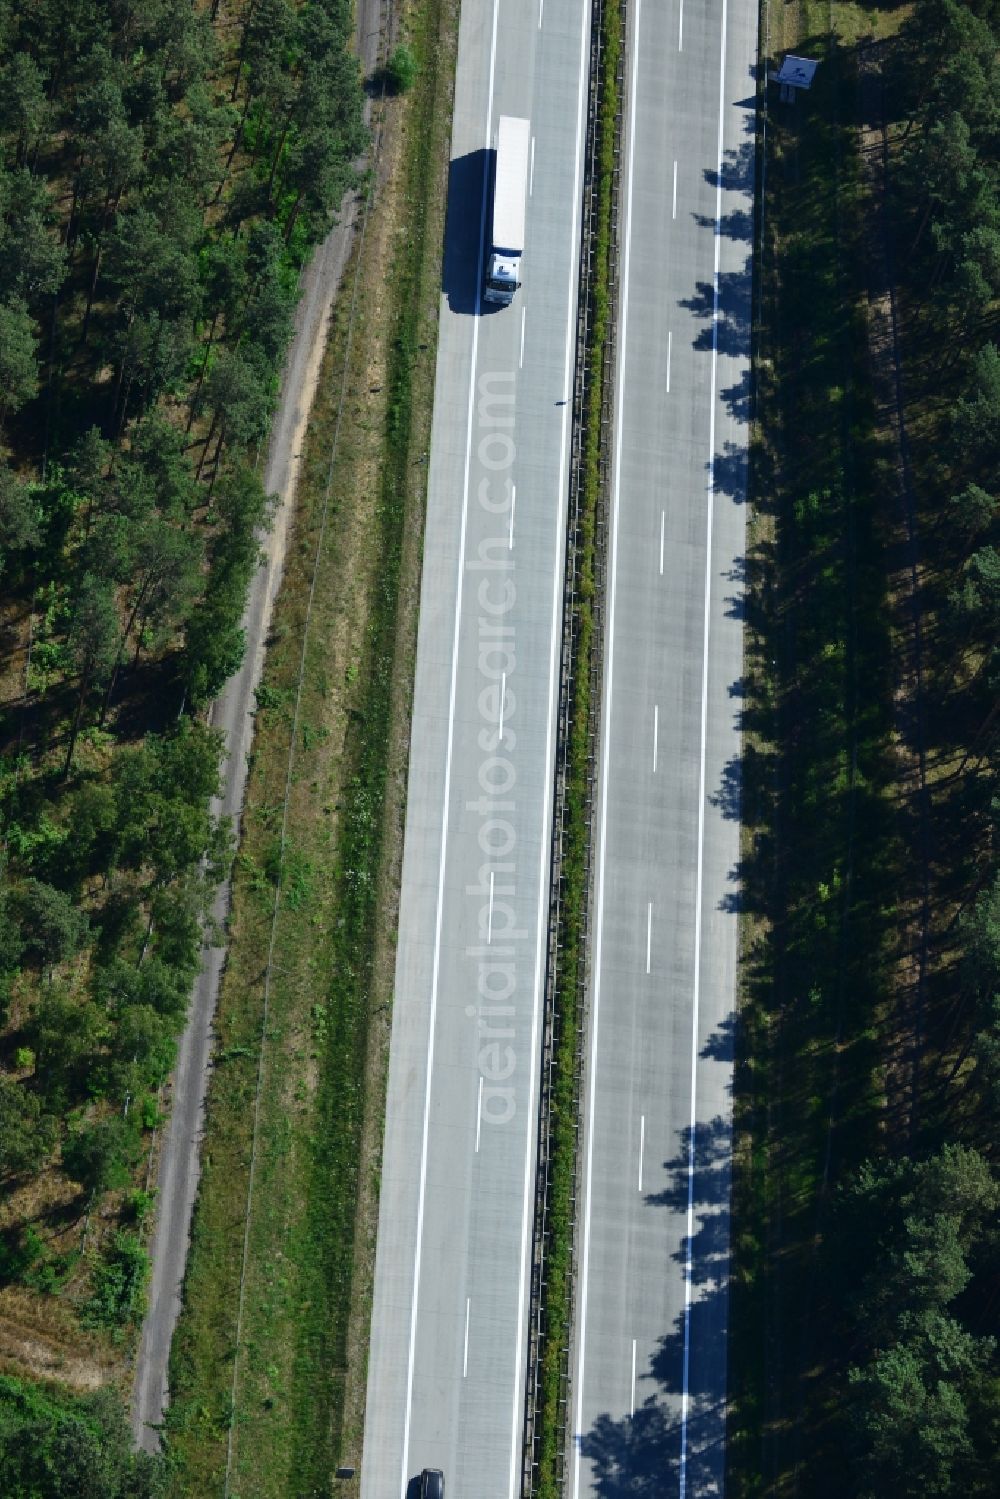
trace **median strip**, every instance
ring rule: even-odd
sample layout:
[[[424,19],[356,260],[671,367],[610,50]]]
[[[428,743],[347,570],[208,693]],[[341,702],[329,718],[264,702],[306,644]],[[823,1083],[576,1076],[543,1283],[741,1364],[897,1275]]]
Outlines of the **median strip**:
[[[554,930],[550,947],[535,1240],[535,1278],[526,1406],[525,1494],[551,1499],[562,1496],[565,1470],[568,1369],[574,1283],[574,1242],[577,1189],[580,1068],[590,895],[590,816],[595,775],[596,724],[601,671],[598,608],[601,555],[599,540],[600,518],[604,507],[608,427],[605,408],[613,370],[613,318],[616,289],[612,254],[621,90],[620,68],[624,14],[620,0],[597,0],[593,13],[592,70],[580,296],[582,338],[574,410],[580,441],[574,445],[563,655],[564,713],[561,718],[552,893]]]

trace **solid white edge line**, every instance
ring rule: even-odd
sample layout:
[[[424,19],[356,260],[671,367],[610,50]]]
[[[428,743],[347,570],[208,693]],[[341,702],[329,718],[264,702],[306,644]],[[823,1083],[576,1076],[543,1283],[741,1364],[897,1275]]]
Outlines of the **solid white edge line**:
[[[698,817],[691,1056],[691,1105],[689,1130],[683,1356],[679,1478],[679,1499],[686,1499],[687,1458],[693,1257],[693,1213],[696,1143],[696,1097],[700,995],[700,966],[703,911],[703,890],[709,647],[715,471],[715,435],[721,252],[722,178],[724,123],[727,0],[722,0],[714,267],[708,483],[707,488],[706,542]]]
[[[521,1266],[513,1381],[509,1499],[519,1493],[523,1398],[525,1387],[525,1373],[520,1356],[525,1344],[526,1286],[531,1248],[532,1161],[537,1142],[535,1087],[538,1070],[539,1020],[543,974],[543,930],[548,902],[539,899],[536,941],[536,966],[528,1120],[534,1124],[526,1130]],[[569,405],[562,407],[562,448],[559,474],[558,503],[554,505],[557,566],[553,590],[546,767],[543,783],[541,827],[551,829],[554,739],[557,704],[557,674],[561,645],[559,625],[562,603],[560,580],[565,564],[564,547],[566,475]],[[581,0],[581,38],[573,204],[581,203],[581,175],[590,9],[587,0]],[[571,363],[575,350],[575,291],[579,267],[578,216],[576,217],[567,285],[567,315],[564,375],[564,390],[570,389]],[[547,892],[546,869],[551,853],[551,839],[541,838],[539,892]]]
[[[468,1354],[469,1332],[470,1313],[471,1299],[467,1296],[466,1301],[465,1334],[464,1339],[463,1368],[463,1378],[467,1378]]]
[[[630,115],[623,262],[621,327],[615,436],[615,471],[609,567],[610,588],[606,650],[607,673],[603,709],[600,794],[601,809],[594,955],[591,1041],[589,1053],[589,1092],[586,1131],[586,1152],[580,1292],[574,1445],[573,1499],[579,1499],[583,1414],[590,1238],[590,1216],[602,949],[606,843],[608,767],[614,661],[614,625],[615,619],[621,459],[620,437],[624,389],[624,372],[627,336],[631,229],[632,186],[636,107],[636,65],[642,0],[636,0],[629,110]]]
[[[457,576],[441,838],[428,1039],[415,1250],[407,1368],[406,1399],[402,1448],[401,1499],[405,1499],[409,1478],[408,1459],[423,1230],[435,1031],[446,859],[457,680],[457,669],[462,609],[470,472],[480,317],[481,284],[477,276],[470,379],[465,465]],[[499,0],[494,0],[489,79],[485,127],[485,146],[490,141]],[[484,260],[489,152],[484,149],[484,161],[479,253],[481,265]]]

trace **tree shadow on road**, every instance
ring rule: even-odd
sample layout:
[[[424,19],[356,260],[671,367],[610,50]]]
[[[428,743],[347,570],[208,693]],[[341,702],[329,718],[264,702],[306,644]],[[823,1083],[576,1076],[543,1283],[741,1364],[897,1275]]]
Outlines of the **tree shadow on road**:
[[[724,1346],[728,1296],[730,1153],[730,1123],[718,1116],[696,1126],[692,1202],[697,1224],[690,1247],[692,1296],[687,1328],[689,1349],[684,1463],[687,1492],[700,1497],[722,1494],[726,1410],[724,1388],[720,1388],[719,1359],[725,1369]],[[618,1419],[603,1412],[580,1438],[580,1455],[591,1464],[594,1490],[602,1499],[659,1499],[677,1489],[681,1475],[681,1450],[685,1357],[685,1317],[682,1311],[660,1338],[646,1370],[637,1370],[635,1413]],[[680,1131],[677,1154],[666,1163],[671,1178],[663,1193],[649,1195],[647,1202],[682,1215],[688,1211],[691,1132]],[[734,1017],[730,1017],[708,1041],[702,1055],[723,1060],[732,1058]],[[683,1238],[673,1256],[686,1275],[689,1242]]]

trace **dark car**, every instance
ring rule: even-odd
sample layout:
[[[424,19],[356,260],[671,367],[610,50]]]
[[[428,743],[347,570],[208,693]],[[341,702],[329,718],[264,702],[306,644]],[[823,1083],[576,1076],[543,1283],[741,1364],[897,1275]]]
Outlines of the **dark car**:
[[[445,1491],[444,1476],[442,1470],[425,1468],[422,1472],[421,1476],[419,1493],[420,1499],[444,1499]]]

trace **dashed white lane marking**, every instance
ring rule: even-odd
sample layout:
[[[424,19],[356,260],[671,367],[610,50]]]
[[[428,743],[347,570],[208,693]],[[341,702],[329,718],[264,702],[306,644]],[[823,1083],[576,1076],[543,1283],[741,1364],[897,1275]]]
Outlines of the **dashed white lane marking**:
[[[635,1390],[636,1368],[636,1340],[632,1339],[632,1359],[631,1392],[630,1417],[634,1417],[635,1407]]]
[[[664,551],[665,529],[665,511],[661,511],[660,543],[659,560],[659,572],[662,577],[664,570]]]
[[[651,933],[652,911],[652,904],[650,901],[647,908],[647,932],[646,955],[646,973],[649,974],[651,970]]]
[[[657,768],[658,748],[658,705],[654,705],[653,753],[652,760],[652,765],[653,773],[656,773]]]
[[[526,307],[522,305],[521,331],[520,338],[520,346],[519,367],[523,368],[525,332]]]
[[[491,945],[493,908],[494,904],[494,887],[495,873],[491,869],[490,878],[489,909],[488,918],[488,924],[487,945]]]
[[[482,1114],[482,1103],[484,1078],[481,1073],[479,1078],[478,1095],[476,1133],[476,1142],[475,1151],[479,1154],[480,1145]]]
[[[511,500],[509,530],[509,550],[513,549],[514,524],[514,520],[516,496],[516,485],[512,485],[511,490]]]
[[[683,7],[683,0],[680,0],[679,20],[678,41],[678,50],[683,51],[683,20],[684,16]]]
[[[672,204],[672,218],[676,220],[677,204],[677,187],[678,165],[676,159],[673,164],[673,181]]]
[[[666,392],[670,394],[671,370],[672,338],[672,332],[668,331],[667,356],[666,385]]]
[[[638,1180],[638,1189],[641,1194],[642,1191],[643,1166],[644,1150],[645,1120],[643,1114],[640,1121],[640,1136],[639,1157]]]
[[[498,742],[502,742],[503,738],[503,723],[505,707],[506,681],[506,672],[502,672],[500,704],[499,709]]]
[[[470,1312],[470,1298],[467,1297],[466,1304],[466,1312],[463,1363],[463,1378],[467,1377]]]
[[[529,198],[533,193],[533,182],[535,155],[535,137],[532,137],[531,142],[529,179]]]

